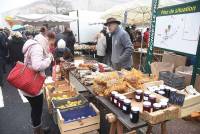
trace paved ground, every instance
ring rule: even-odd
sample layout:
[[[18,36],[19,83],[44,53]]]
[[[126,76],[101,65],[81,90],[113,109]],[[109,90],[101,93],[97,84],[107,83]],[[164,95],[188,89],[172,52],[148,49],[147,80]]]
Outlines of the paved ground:
[[[4,87],[0,88],[0,134],[32,134],[32,129],[29,122],[30,118],[30,109],[29,105],[25,99],[19,94],[18,90],[17,90],[11,86],[6,82],[5,83]],[[167,125],[169,129],[169,134],[200,134],[200,123],[198,122],[186,121],[180,119],[175,121],[170,121]],[[52,130],[51,134],[59,134],[59,131],[57,127],[53,122],[52,118],[48,113],[46,105],[45,104],[44,109],[43,118],[44,124],[50,126]],[[108,134],[108,126],[105,120],[104,119],[104,112],[102,112],[101,119],[101,128],[100,133],[103,134]],[[158,125],[154,129],[154,133],[156,134],[160,134],[160,130]],[[99,110],[104,111],[102,107],[101,109]]]

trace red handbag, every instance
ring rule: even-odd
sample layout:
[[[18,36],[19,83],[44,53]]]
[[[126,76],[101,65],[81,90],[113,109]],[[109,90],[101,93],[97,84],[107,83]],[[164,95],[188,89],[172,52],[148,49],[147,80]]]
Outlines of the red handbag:
[[[23,91],[28,94],[35,96],[38,95],[42,88],[45,80],[45,76],[43,76],[38,72],[28,67],[27,66],[27,65],[21,62],[17,62],[14,68],[12,69],[7,78],[7,80],[10,84],[18,89],[22,90]]]

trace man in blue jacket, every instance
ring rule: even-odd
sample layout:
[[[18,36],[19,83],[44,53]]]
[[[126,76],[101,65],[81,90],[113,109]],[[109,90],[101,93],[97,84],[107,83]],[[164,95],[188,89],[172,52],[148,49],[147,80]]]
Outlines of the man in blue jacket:
[[[130,37],[126,31],[121,28],[120,27],[121,22],[114,18],[108,18],[105,24],[104,25],[108,27],[109,31],[112,35],[112,53],[111,58],[112,66],[115,70],[119,70],[123,69],[130,70],[132,68],[133,62],[132,57],[133,47],[132,43],[130,39]]]

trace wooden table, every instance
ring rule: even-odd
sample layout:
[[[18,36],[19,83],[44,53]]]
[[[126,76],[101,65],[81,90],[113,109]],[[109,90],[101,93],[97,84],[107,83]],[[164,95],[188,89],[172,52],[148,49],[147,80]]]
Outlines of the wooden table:
[[[78,86],[76,87],[81,88],[77,90],[84,92],[82,91],[87,91],[92,94],[97,101],[104,107],[109,111],[115,115],[113,116],[116,116],[117,121],[112,122],[110,132],[110,134],[115,134],[115,129],[117,129],[117,133],[120,134],[124,133],[123,132],[123,126],[124,126],[130,131],[135,130],[141,128],[148,125],[147,124],[147,123],[140,119],[139,119],[138,123],[132,123],[130,120],[129,115],[128,115],[124,113],[111,103],[108,99],[104,97],[98,96],[94,93],[92,87],[90,86],[86,86],[80,82],[80,80],[76,78],[73,71],[72,72],[71,70],[69,75],[71,80],[69,81],[73,82],[72,81],[74,82],[74,86]]]

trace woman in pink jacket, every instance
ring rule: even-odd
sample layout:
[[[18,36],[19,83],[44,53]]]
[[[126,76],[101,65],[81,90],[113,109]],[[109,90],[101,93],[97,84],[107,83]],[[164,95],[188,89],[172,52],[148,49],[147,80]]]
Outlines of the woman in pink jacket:
[[[55,34],[51,32],[47,34],[47,42],[45,47],[43,43],[42,45],[39,40],[41,38],[33,39],[35,40],[31,39],[27,40],[23,47],[24,59],[24,64],[25,62],[28,66],[36,71],[39,71],[41,75],[45,75],[45,69],[49,67],[52,60],[53,59],[52,54],[48,53],[48,51],[44,49],[47,48],[48,48],[48,44],[52,44],[52,42],[55,42]],[[26,93],[21,91],[28,100],[31,106],[31,117],[32,125],[34,130],[34,134],[43,134],[44,132],[44,131],[41,127],[42,123],[41,119],[42,115],[43,103],[43,92],[41,89],[41,91],[38,95],[34,96],[32,96]]]

